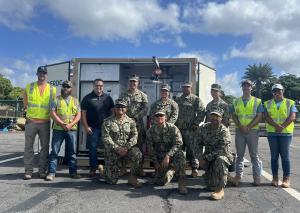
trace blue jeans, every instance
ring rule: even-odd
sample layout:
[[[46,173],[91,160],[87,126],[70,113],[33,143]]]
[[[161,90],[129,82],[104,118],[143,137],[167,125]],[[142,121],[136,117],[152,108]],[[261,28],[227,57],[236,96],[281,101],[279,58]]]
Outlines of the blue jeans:
[[[97,148],[100,144],[101,138],[101,129],[98,129],[92,128],[92,132],[94,132],[90,135],[87,135],[87,146],[89,150],[89,158],[90,168],[93,170],[97,169],[98,162],[97,155]]]
[[[278,176],[278,170],[279,166],[278,161],[279,155],[281,156],[283,175],[285,177],[289,177],[290,175],[290,157],[289,155],[290,145],[292,141],[292,136],[284,136],[270,135],[269,134],[268,139],[271,155],[271,163],[272,175],[274,176]]]
[[[68,163],[69,169],[69,173],[70,175],[78,173],[77,172],[76,151],[76,131],[75,131],[54,130],[53,131],[51,147],[51,151],[49,163],[49,173],[54,174],[56,173],[57,165],[57,160],[59,151],[64,140],[65,140],[66,154],[66,158]]]

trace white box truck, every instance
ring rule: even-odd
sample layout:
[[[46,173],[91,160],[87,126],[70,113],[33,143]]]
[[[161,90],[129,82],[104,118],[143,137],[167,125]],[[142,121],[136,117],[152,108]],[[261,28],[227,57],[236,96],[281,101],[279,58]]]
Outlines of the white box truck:
[[[60,87],[63,80],[71,80],[73,83],[73,95],[81,101],[85,95],[91,92],[93,87],[93,79],[100,78],[104,80],[104,92],[110,94],[114,100],[118,98],[120,93],[127,90],[129,76],[136,74],[140,77],[140,89],[148,95],[149,102],[149,106],[155,101],[160,98],[160,89],[161,83],[167,83],[171,86],[171,90],[170,94],[171,98],[181,95],[181,86],[184,81],[189,81],[193,82],[192,92],[201,98],[205,105],[211,100],[210,91],[210,87],[216,80],[216,70],[200,62],[195,58],[158,58],[162,73],[159,77],[159,82],[153,80],[153,73],[155,66],[152,58],[75,58],[71,60],[59,63],[47,65],[49,82],[60,90]],[[86,135],[81,125],[79,125],[78,134],[77,152],[79,158],[88,156],[88,150],[86,146]]]

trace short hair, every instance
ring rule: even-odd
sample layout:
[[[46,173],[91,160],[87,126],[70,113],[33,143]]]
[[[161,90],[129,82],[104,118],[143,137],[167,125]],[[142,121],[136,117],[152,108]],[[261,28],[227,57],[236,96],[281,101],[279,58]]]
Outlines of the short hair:
[[[93,83],[94,85],[98,82],[100,81],[104,83],[103,79],[99,78],[98,78],[94,80]]]

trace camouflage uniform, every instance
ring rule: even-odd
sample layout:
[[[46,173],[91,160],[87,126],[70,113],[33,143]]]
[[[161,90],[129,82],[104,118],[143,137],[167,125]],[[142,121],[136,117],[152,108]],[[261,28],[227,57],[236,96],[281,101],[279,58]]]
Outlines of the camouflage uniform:
[[[165,112],[166,116],[166,122],[170,123],[175,124],[176,120],[177,120],[179,111],[178,104],[173,100],[169,98],[165,101],[164,101],[161,99],[158,100],[151,105],[150,112],[151,124],[154,124],[154,113],[158,111],[162,111]]]
[[[102,127],[102,134],[105,152],[104,154],[105,162],[105,167],[104,171],[105,177],[106,182],[112,184],[116,184],[119,176],[119,167],[125,163],[123,161],[129,160],[131,167],[131,174],[137,176],[138,172],[142,158],[142,154],[137,146],[136,148],[138,134],[135,122],[130,118],[126,114],[122,121],[117,119],[114,115],[104,120]],[[117,154],[115,150],[120,147],[126,147],[128,150],[128,155],[125,157],[121,157]]]
[[[223,123],[227,128],[229,125],[229,121],[230,117],[229,112],[229,107],[227,103],[223,100],[221,99],[217,102],[212,101],[207,104],[206,109],[206,122],[210,121],[209,120],[209,117],[210,113],[214,110],[218,110],[223,112],[222,124]]]
[[[229,129],[222,124],[216,129],[216,128],[211,125],[211,123],[207,123],[198,128],[195,138],[196,142],[197,140],[197,145],[194,150],[196,156],[198,155],[200,159],[206,160],[206,167],[205,165],[206,175],[206,179],[208,187],[213,188],[224,188],[227,182],[228,167],[232,164],[233,160],[233,156],[230,150],[231,137]],[[205,150],[202,155],[203,146],[205,146]]]
[[[138,90],[133,93],[132,94],[129,90],[127,93],[122,93],[120,97],[121,98],[126,100],[127,102],[127,110],[126,114],[131,118],[135,120],[138,133],[138,140],[137,144],[141,151],[142,151],[143,142],[145,138],[145,130],[144,126],[143,117],[147,114],[148,110],[147,103],[148,105],[148,99],[146,94],[139,90]]]
[[[198,168],[199,165],[198,162],[194,156],[192,150],[194,145],[193,144],[194,140],[193,139],[195,130],[194,129],[193,125],[197,125],[197,126],[203,121],[205,114],[205,110],[202,102],[199,97],[193,94],[191,94],[187,96],[183,95],[177,98],[176,101],[179,107],[179,115],[177,120],[176,125],[180,130],[183,138],[183,142],[187,149],[187,157],[191,163],[193,169]]]
[[[147,144],[149,145],[150,155],[152,160],[154,164],[161,164],[165,156],[169,155],[171,160],[168,169],[156,171],[155,178],[157,183],[161,183],[162,186],[165,182],[164,178],[166,173],[169,169],[174,169],[180,178],[185,176],[185,162],[186,162],[184,154],[182,150],[182,145],[183,143],[181,134],[178,128],[173,124],[169,123],[165,123],[165,125],[162,129],[155,124],[147,131]]]

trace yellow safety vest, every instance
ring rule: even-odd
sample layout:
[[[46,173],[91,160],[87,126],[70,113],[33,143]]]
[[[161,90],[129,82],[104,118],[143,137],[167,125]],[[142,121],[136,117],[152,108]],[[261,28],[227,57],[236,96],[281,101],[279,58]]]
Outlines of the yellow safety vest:
[[[59,116],[61,120],[68,124],[72,122],[74,119],[78,111],[78,107],[77,109],[78,104],[78,100],[75,98],[71,96],[69,104],[67,105],[66,101],[60,96],[57,97],[57,101],[56,112],[58,116]],[[63,128],[55,122],[54,121],[53,129],[59,130],[63,130]],[[75,124],[72,128],[72,130],[77,130],[77,124]]]
[[[266,108],[269,115],[273,120],[275,123],[280,124],[284,123],[290,114],[290,109],[292,105],[294,105],[295,102],[292,100],[284,98],[278,109],[277,108],[276,101],[275,103],[274,99],[269,100],[264,103],[265,108]],[[287,127],[283,129],[282,133],[293,133],[294,129],[294,122],[293,122],[287,126]],[[267,131],[268,132],[276,132],[275,128],[271,125],[267,123],[266,125]]]
[[[258,107],[261,103],[261,99],[251,96],[250,100],[247,103],[245,107],[243,102],[242,97],[238,98],[234,103],[234,106],[235,112],[238,118],[241,125],[246,126],[256,117],[257,113],[257,109]],[[259,129],[259,125],[257,124],[251,129]]]
[[[27,110],[26,116],[29,118],[45,119],[49,119],[50,117],[50,106],[56,96],[56,88],[47,83],[45,90],[42,96],[40,94],[38,87],[37,82],[29,84],[26,87],[26,92],[28,101]]]

